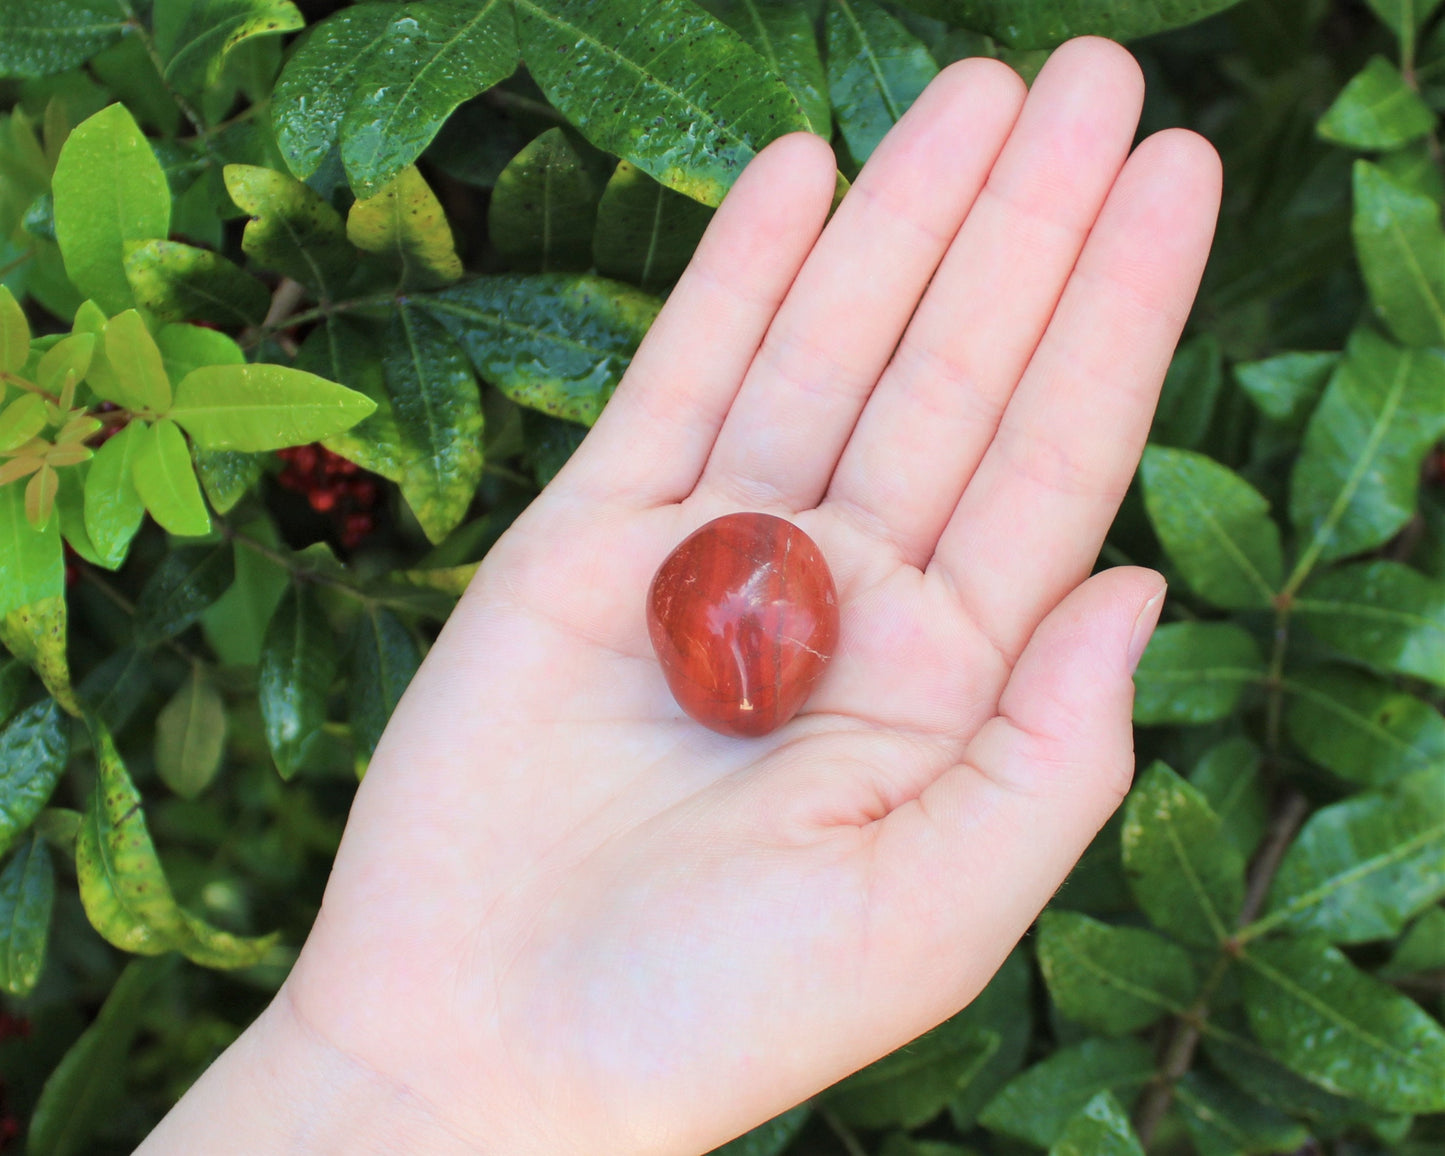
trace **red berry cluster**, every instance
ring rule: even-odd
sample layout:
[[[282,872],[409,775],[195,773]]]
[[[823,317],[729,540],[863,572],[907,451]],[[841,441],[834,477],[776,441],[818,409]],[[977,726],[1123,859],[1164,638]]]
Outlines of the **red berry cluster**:
[[[363,471],[355,464],[315,443],[277,451],[286,465],[277,479],[284,488],[303,495],[314,511],[332,516],[343,547],[352,549],[360,545],[375,529],[375,509],[381,499],[381,489],[375,476]]]
[[[4,1082],[0,1079],[0,1151],[5,1151],[20,1133],[20,1121],[6,1108]],[[0,1042],[10,1037],[29,1038],[31,1034],[31,1024],[29,1020],[21,1017],[15,1017],[5,1013],[0,1013]]]

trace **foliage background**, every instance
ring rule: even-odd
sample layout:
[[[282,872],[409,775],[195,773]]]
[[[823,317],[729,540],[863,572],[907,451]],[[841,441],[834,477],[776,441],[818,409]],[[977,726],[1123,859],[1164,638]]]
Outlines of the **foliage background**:
[[[1140,777],[1128,801],[986,993],[937,1031],[728,1147],[732,1153],[1310,1153],[1445,1153],[1445,535],[1445,186],[1437,116],[1445,106],[1445,27],[1434,0],[1154,0],[702,0],[422,0],[344,4],[245,0],[0,0],[0,278],[25,311],[0,303],[0,455],[42,463],[0,490],[0,755],[0,1149],[37,1155],[126,1152],[271,996],[313,918],[356,780],[390,710],[478,559],[582,439],[728,185],[754,150],[780,132],[806,127],[832,138],[846,179],[940,66],[967,54],[997,54],[1029,77],[1066,35],[1095,31],[1129,41],[1150,80],[1143,131],[1188,124],[1216,142],[1228,174],[1220,235],[1141,470],[1100,562],[1160,566],[1174,593],[1138,676]],[[185,420],[186,373],[220,366],[207,395],[262,390],[270,416],[252,429],[227,412]],[[118,386],[77,353],[156,348],[146,379]],[[325,430],[306,423],[322,377],[367,396]],[[151,474],[114,449],[133,429],[156,444]],[[32,401],[38,378],[73,391],[53,414]]]

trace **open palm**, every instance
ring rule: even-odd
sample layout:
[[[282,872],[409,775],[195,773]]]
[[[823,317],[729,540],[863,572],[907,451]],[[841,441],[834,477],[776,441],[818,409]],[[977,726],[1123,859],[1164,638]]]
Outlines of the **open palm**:
[[[1217,208],[1219,171],[1211,148],[1187,132],[1164,132],[1130,151],[1143,89],[1137,66],[1117,45],[1084,39],[1058,50],[1031,91],[997,61],[969,61],[945,70],[880,147],[825,230],[834,166],[822,140],[789,136],[763,152],[738,181],[604,416],[566,469],[494,549],[397,712],[359,793],[319,920],[280,1001],[306,1032],[410,1098],[460,1149],[491,1153],[687,1153],[708,1150],[958,1011],[981,988],[1117,803],[1131,776],[1131,664],[1158,611],[1159,576],[1125,568],[1086,579],[1142,448],[1161,380],[1197,284]],[[672,702],[646,637],[643,600],[652,571],[681,538],[712,517],[747,508],[790,517],[819,543],[838,581],[843,620],[839,652],[800,717],[765,739],[725,739],[688,720]]]

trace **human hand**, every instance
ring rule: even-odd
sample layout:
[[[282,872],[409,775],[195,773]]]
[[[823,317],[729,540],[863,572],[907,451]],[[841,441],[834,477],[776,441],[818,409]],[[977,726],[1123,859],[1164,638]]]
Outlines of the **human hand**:
[[[1164,584],[1153,572],[1123,568],[1087,578],[1141,452],[1161,380],[1198,283],[1218,206],[1219,163],[1201,138],[1171,130],[1130,149],[1143,90],[1137,66],[1118,45],[1082,39],[1057,50],[1029,93],[1005,65],[978,59],[947,68],[881,145],[826,229],[834,162],[824,141],[793,135],[765,149],[736,184],[606,412],[568,466],[492,551],[398,709],[358,793],[319,919],[276,1005],[149,1142],[162,1152],[215,1105],[228,1073],[296,1101],[270,1139],[323,1151],[338,1125],[301,1119],[332,1100],[390,1114],[390,1150],[623,1154],[702,1153],[946,1019],[980,990],[1119,801],[1132,776],[1131,669],[1156,617]],[[791,518],[820,545],[837,579],[843,620],[839,651],[799,717],[763,739],[722,738],[684,717],[670,697],[648,642],[643,601],[654,568],[683,537],[714,516],[746,508]],[[273,1150],[241,1122],[223,1138],[248,1152]]]

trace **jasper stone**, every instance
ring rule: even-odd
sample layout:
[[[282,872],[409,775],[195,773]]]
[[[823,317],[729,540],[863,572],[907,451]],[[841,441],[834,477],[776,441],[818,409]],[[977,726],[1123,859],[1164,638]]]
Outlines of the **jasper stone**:
[[[803,705],[832,655],[840,632],[836,586],[820,549],[805,533],[786,520],[762,513],[739,513],[716,518],[689,536],[665,559],[651,583],[647,604],[647,620],[652,643],[674,698],[689,716],[715,731],[734,736],[763,736],[790,720]]]

